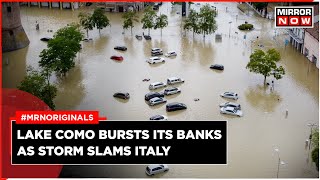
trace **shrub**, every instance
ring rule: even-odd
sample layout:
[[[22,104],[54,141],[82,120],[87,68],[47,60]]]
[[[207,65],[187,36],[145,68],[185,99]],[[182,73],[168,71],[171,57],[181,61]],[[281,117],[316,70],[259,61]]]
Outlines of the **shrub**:
[[[242,25],[238,26],[238,29],[243,30],[252,30],[253,29],[253,25],[251,24],[244,23],[246,24],[240,24]]]

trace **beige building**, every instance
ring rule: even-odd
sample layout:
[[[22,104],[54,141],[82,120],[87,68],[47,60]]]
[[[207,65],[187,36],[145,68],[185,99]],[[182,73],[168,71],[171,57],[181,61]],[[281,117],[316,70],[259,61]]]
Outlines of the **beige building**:
[[[319,68],[319,22],[317,22],[314,26],[314,28],[309,28],[305,30],[304,47],[304,55]]]
[[[315,23],[313,28],[309,28],[305,29],[304,44],[303,54],[312,62],[316,65],[317,68],[319,68],[319,5],[315,5],[317,6],[314,6],[314,23]]]
[[[20,5],[24,5],[29,7],[34,6],[41,8],[55,8],[66,9],[70,9],[74,10],[79,8],[80,7],[80,3],[78,2],[21,2]]]
[[[98,3],[97,7],[98,6],[105,9],[106,11],[115,12],[125,12],[129,10],[138,11],[140,11],[144,9],[144,2],[104,2],[102,3]]]

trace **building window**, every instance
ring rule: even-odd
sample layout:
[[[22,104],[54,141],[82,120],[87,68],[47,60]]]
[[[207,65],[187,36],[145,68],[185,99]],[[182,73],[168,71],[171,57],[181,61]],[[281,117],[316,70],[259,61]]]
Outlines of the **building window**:
[[[312,59],[312,61],[315,65],[317,63],[317,59],[313,54]]]
[[[309,50],[306,48],[305,47],[304,55],[307,56],[309,55]]]
[[[8,6],[7,8],[7,12],[10,13],[11,13],[11,6]]]
[[[12,36],[13,35],[13,31],[11,30],[9,30],[9,35]]]

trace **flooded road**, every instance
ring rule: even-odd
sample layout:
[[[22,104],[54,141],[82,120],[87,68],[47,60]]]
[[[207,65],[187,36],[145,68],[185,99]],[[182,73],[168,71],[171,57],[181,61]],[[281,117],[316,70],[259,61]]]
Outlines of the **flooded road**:
[[[201,166],[193,165],[183,166],[171,165],[169,172],[157,177],[202,178],[272,178],[277,176],[277,155],[273,153],[273,146],[279,147],[281,159],[286,162],[285,166],[280,167],[279,178],[297,178],[318,177],[318,173],[308,157],[310,151],[305,149],[305,141],[309,136],[310,130],[307,123],[318,123],[319,117],[319,70],[291,46],[284,47],[284,38],[288,36],[279,30],[273,30],[274,22],[257,16],[251,10],[248,17],[237,8],[237,3],[210,3],[218,9],[219,13],[216,19],[218,26],[217,33],[222,33],[222,42],[215,42],[214,35],[206,36],[205,41],[202,35],[197,35],[193,37],[192,32],[185,33],[181,28],[181,13],[177,15],[178,8],[171,8],[171,3],[164,3],[158,12],[169,16],[169,26],[164,29],[161,37],[160,30],[151,30],[152,41],[138,40],[133,35],[143,33],[140,22],[134,28],[132,37],[129,30],[123,35],[121,13],[108,13],[112,26],[102,30],[100,35],[96,29],[89,32],[89,37],[94,39],[90,42],[83,42],[83,48],[76,61],[76,67],[72,69],[66,78],[51,77],[52,82],[56,83],[58,87],[58,95],[55,101],[57,109],[72,109],[81,110],[88,109],[99,110],[102,115],[112,120],[147,120],[151,115],[160,114],[168,116],[170,120],[228,120],[228,160],[228,165],[222,166]],[[30,45],[26,48],[16,51],[3,54],[3,87],[10,88],[16,87],[26,74],[26,66],[31,65],[37,69],[40,51],[46,47],[46,43],[40,41],[40,37],[51,36],[58,29],[72,22],[78,22],[77,14],[83,10],[65,10],[21,7],[21,21],[30,40]],[[263,76],[251,73],[245,68],[252,50],[261,44],[267,49],[273,47],[280,51],[282,59],[280,63],[286,69],[286,74],[281,80],[275,81],[275,88],[273,92],[263,86]],[[144,100],[144,95],[149,92],[148,87],[151,82],[163,81],[172,76],[177,76],[185,79],[185,83],[180,85],[182,93],[167,97],[168,102],[182,102],[188,106],[188,110],[167,113],[164,105],[149,107]],[[66,176],[103,177],[146,177],[144,172],[145,166],[89,166],[82,167],[68,166],[63,169],[62,174]],[[227,101],[218,95],[225,91],[233,91],[238,93],[240,97],[237,102],[241,104],[244,114],[242,118],[226,116],[219,113],[218,105]],[[165,64],[150,65],[144,61],[150,57],[150,50],[153,46],[162,48],[164,52],[174,49],[179,55],[174,58],[166,58]],[[131,97],[127,102],[114,99],[112,95],[118,91],[128,91]],[[241,32],[236,28],[245,21],[254,24],[255,30],[251,32]],[[222,73],[209,69],[210,64],[223,64],[225,69]],[[110,60],[110,55],[122,55],[125,59],[121,63]],[[129,49],[125,52],[117,52],[112,48],[118,45],[125,45]],[[35,21],[40,23],[40,31],[35,30]],[[142,82],[146,78],[150,78],[150,82]],[[285,118],[285,110],[290,114]],[[196,10],[201,7],[192,5]],[[267,78],[269,83],[273,78]],[[47,32],[50,28],[54,32]],[[200,98],[199,102],[193,99]],[[251,44],[250,40],[256,41]],[[247,38],[243,39],[245,33]]]

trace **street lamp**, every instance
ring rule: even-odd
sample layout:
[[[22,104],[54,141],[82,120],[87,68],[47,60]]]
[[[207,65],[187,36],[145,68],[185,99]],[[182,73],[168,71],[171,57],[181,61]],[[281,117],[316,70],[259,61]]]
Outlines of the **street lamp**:
[[[310,131],[309,142],[309,151],[311,147],[312,133],[313,127],[316,127],[318,125],[315,123],[310,123],[306,124],[310,127]]]
[[[278,163],[277,174],[277,179],[279,176],[280,165],[284,165],[287,164],[283,161],[281,161],[279,150],[279,148],[274,148],[274,152],[276,152],[278,156]]]
[[[230,20],[229,25],[229,36],[230,38],[231,26],[232,20],[231,22]]]

